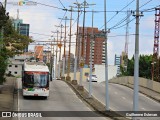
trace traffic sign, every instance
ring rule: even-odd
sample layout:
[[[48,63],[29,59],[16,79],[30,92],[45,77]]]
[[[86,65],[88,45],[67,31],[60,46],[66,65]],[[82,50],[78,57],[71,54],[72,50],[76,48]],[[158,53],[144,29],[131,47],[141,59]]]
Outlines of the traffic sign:
[[[80,64],[80,67],[84,67],[84,63],[82,61]]]

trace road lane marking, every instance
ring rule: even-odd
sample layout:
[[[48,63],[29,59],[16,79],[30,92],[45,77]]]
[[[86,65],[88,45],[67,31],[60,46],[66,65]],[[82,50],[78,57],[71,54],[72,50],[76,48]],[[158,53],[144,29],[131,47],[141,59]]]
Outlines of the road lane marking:
[[[122,97],[122,99],[127,99],[124,97]]]
[[[143,110],[147,110],[145,108],[141,108]]]
[[[19,83],[19,79],[16,80],[17,82],[18,89],[17,87],[18,93],[18,99],[17,97],[18,101],[17,105],[18,103],[18,110],[19,112],[20,108],[19,104],[20,106],[19,101],[19,96],[20,98],[19,90],[20,88]],[[20,117],[18,115],[18,120],[20,120]]]

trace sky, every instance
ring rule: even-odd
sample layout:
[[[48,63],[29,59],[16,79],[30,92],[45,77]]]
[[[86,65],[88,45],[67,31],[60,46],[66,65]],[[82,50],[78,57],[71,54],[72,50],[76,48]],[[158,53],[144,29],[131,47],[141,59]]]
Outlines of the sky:
[[[30,24],[30,34],[33,38],[33,40],[44,41],[48,41],[52,36],[56,38],[56,34],[52,32],[54,32],[61,29],[54,26],[57,25],[64,24],[64,20],[58,19],[66,16],[70,18],[71,13],[68,11],[61,10],[65,8],[69,10],[71,8],[68,6],[75,6],[74,2],[83,3],[85,0],[28,0],[33,1],[39,3],[36,5],[24,5],[20,6],[11,4],[12,3],[16,3],[21,0],[7,0],[7,11],[12,18],[17,18],[17,9],[19,9],[19,19],[23,19],[23,23]],[[140,10],[143,15],[140,19],[139,34],[140,32],[139,41],[139,54],[153,54],[154,32],[155,24],[154,20],[155,20],[155,10],[149,11],[144,11],[153,8],[160,5],[160,0],[140,0]],[[106,0],[107,2],[106,9],[107,7],[107,29],[111,28],[119,22],[126,17],[127,13],[126,14],[126,10],[135,11],[136,7],[136,0]],[[111,29],[108,35],[108,59],[109,65],[114,65],[114,60],[115,54],[120,55],[124,49],[125,45],[126,21],[119,25],[117,29]],[[86,9],[85,26],[90,28],[92,25],[92,14],[90,11],[94,10],[94,23],[94,27],[96,27],[100,30],[104,29],[104,0],[86,0],[88,4],[94,4],[96,5],[91,5]],[[135,41],[135,18],[132,13],[130,17],[131,22],[129,24],[129,35],[128,54],[130,59],[134,55]],[[73,12],[72,29],[72,41],[74,42],[75,40],[77,12]],[[81,27],[83,24],[83,13],[81,13],[79,23]],[[75,54],[75,44],[73,43],[71,48],[71,52]],[[29,50],[33,50],[33,46],[29,46]],[[71,21],[67,21],[67,25],[68,27]],[[67,29],[67,36],[69,33],[69,26]],[[77,7],[72,9],[77,10]],[[69,49],[67,44],[67,50]],[[0,0],[3,1],[5,0]]]

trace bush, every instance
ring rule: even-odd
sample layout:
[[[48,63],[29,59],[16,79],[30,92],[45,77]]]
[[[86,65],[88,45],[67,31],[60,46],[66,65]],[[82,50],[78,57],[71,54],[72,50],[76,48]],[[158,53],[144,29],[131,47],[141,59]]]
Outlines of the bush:
[[[0,52],[0,84],[4,84],[2,83],[5,82],[5,76],[4,78],[5,72],[7,68],[8,63],[7,62],[6,50],[4,49],[3,48]]]

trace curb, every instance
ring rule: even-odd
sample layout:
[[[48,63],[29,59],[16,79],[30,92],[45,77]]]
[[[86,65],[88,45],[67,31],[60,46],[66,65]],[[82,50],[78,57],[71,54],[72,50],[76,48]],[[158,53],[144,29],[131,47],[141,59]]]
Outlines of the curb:
[[[110,109],[111,113],[109,112],[110,111],[106,112],[105,107],[102,103],[92,96],[92,98],[88,98],[88,93],[84,88],[83,92],[82,90],[79,90],[77,89],[78,85],[74,85],[70,83],[72,82],[67,81],[63,81],[67,83],[76,94],[79,98],[89,105],[94,111],[95,109],[95,112],[102,115],[106,117],[108,117],[115,120],[128,120],[130,119],[126,118],[118,113],[111,110]],[[119,116],[120,117],[115,117],[115,116]]]

